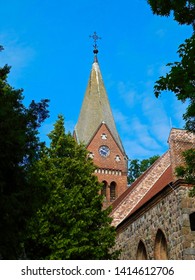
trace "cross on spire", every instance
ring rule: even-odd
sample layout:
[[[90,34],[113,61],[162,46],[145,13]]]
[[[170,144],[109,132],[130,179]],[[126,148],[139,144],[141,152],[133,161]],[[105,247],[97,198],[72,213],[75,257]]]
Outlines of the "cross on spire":
[[[96,48],[98,48],[97,44],[97,40],[101,39],[102,38],[98,36],[96,32],[93,33],[95,34],[88,36],[94,40],[94,46],[93,44],[94,50],[93,49],[94,54],[97,54],[98,53],[98,49]]]

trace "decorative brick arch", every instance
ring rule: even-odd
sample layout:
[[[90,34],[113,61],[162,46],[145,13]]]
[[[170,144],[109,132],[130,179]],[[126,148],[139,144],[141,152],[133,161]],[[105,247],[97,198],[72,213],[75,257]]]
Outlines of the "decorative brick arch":
[[[110,185],[110,201],[114,201],[115,200],[117,196],[116,195],[116,191],[117,185],[115,181],[112,181]]]
[[[136,255],[136,259],[139,260],[146,260],[148,259],[147,254],[146,248],[145,245],[142,240],[140,240],[138,246]]]
[[[167,246],[167,241],[165,235],[161,229],[158,229],[155,240],[154,253],[154,259],[159,260],[166,260],[168,259]]]

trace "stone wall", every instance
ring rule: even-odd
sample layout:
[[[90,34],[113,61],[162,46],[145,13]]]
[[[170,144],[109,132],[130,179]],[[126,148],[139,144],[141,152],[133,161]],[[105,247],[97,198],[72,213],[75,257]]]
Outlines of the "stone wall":
[[[189,188],[182,186],[176,186],[174,191],[171,187],[167,187],[157,196],[159,197],[154,199],[143,209],[139,209],[139,211],[130,217],[130,219],[118,227],[117,245],[122,251],[120,259],[128,259],[133,260],[137,259],[138,244],[141,240],[145,246],[147,259],[160,259],[160,257],[155,256],[156,236],[159,229],[164,233],[167,249],[167,259],[177,260],[188,259],[195,260],[195,231],[191,231],[189,218],[189,214],[195,211],[195,198],[189,198]]]

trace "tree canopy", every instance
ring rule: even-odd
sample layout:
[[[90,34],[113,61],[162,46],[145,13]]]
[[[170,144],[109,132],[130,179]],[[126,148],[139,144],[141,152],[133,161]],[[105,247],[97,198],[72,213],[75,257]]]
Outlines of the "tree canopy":
[[[174,18],[178,23],[183,24],[192,25],[195,30],[195,0],[188,0],[190,1],[184,0],[147,0],[150,5],[153,12],[155,14],[162,16],[170,16],[171,13],[173,13]]]
[[[111,218],[109,217],[110,209],[102,210],[102,203],[103,197],[100,195],[101,185],[98,181],[96,176],[91,174],[95,171],[91,160],[87,156],[87,152],[84,146],[78,145],[70,134],[65,133],[63,117],[60,115],[54,126],[54,130],[48,135],[51,141],[49,148],[45,148],[40,159],[34,166],[34,173],[40,178],[41,188],[44,185],[47,190],[47,198],[29,224],[29,229],[25,247],[28,258],[35,259],[112,259],[119,254],[111,250],[114,245],[115,239],[115,229],[111,225]]]
[[[155,155],[147,159],[140,160],[136,159],[130,160],[129,164],[128,175],[128,183],[131,184],[142,174],[160,157],[157,155]]]
[[[0,221],[0,258],[9,259],[13,259],[18,258],[21,253],[20,243],[22,234],[25,227],[27,218],[31,215],[33,199],[32,198],[32,189],[28,171],[31,165],[39,156],[39,152],[42,144],[40,142],[38,136],[38,128],[48,115],[48,100],[43,100],[37,104],[33,100],[28,108],[23,105],[23,91],[12,88],[8,83],[7,78],[10,71],[10,66],[6,65],[0,69],[0,168],[0,210],[1,214]]]
[[[174,18],[179,24],[183,24],[192,25],[193,33],[191,37],[186,39],[184,43],[179,46],[178,53],[181,59],[179,62],[169,63],[166,65],[170,67],[170,71],[164,77],[160,77],[158,81],[156,81],[154,88],[154,92],[157,98],[161,93],[163,91],[171,91],[175,94],[177,98],[183,102],[187,102],[188,105],[185,114],[182,116],[185,121],[185,128],[191,132],[195,133],[195,0],[188,0],[190,1],[182,0],[147,0],[154,14],[164,16],[168,16],[173,13]],[[179,166],[176,170],[177,175],[185,178],[187,182],[194,184],[195,179],[194,169],[195,153],[195,149],[191,149],[183,153],[184,158],[186,163],[186,167]],[[195,188],[193,188],[190,195],[195,195]]]
[[[186,39],[184,44],[180,44],[178,52],[182,61],[166,64],[171,67],[170,71],[164,77],[160,77],[158,81],[155,82],[154,91],[157,98],[161,93],[161,92],[166,90],[174,92],[178,99],[189,104],[183,117],[186,123],[185,127],[188,130],[195,132],[195,34],[190,39]]]
[[[179,177],[184,178],[187,183],[192,185],[195,186],[195,149],[190,149],[183,152],[183,156],[185,161],[185,166],[180,166],[176,167],[176,175]],[[190,196],[195,196],[195,188],[193,188],[190,192]]]

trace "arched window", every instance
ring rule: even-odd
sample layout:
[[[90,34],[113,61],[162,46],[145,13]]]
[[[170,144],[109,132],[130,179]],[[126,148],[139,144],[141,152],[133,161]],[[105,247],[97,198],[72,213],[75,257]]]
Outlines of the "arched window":
[[[190,223],[191,231],[195,231],[195,212],[194,212],[189,215]]]
[[[140,240],[139,244],[138,245],[137,254],[136,259],[139,260],[147,260],[147,254],[146,249],[144,243]]]
[[[108,185],[106,181],[101,182],[103,183],[103,186],[101,190],[101,195],[105,196],[106,199],[106,195],[107,185]]]
[[[162,230],[158,229],[155,240],[154,255],[154,256],[156,260],[166,260],[168,259],[167,248],[167,243],[164,233],[163,234]]]
[[[110,187],[110,201],[114,201],[116,198],[116,182],[112,181],[114,182],[111,182]]]

